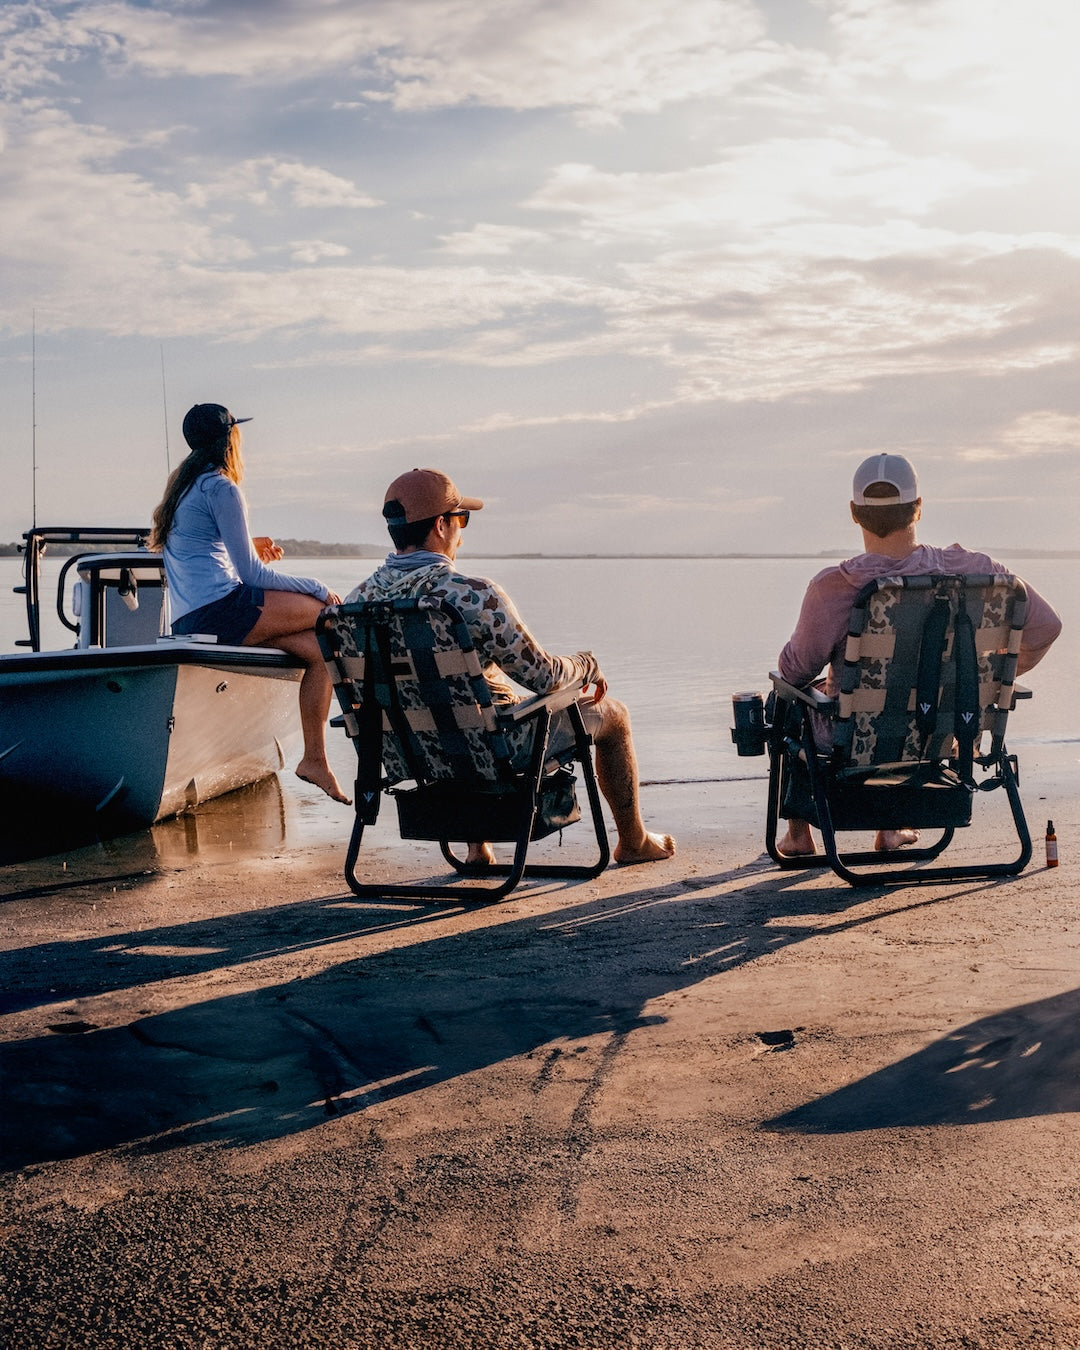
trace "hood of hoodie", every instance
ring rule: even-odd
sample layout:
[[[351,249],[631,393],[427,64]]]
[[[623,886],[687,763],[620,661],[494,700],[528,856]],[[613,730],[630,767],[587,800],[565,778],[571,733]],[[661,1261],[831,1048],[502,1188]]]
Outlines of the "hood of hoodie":
[[[414,566],[404,566],[394,560],[403,556],[392,554],[372,575],[372,581],[376,584],[381,598],[390,599],[408,598],[428,591],[455,571],[448,558],[438,562],[423,561]]]
[[[972,553],[955,543],[944,548],[920,544],[905,558],[893,559],[876,553],[862,553],[839,564],[839,573],[856,592],[868,582],[885,575],[913,575],[965,573],[994,570],[993,560],[987,555]]]

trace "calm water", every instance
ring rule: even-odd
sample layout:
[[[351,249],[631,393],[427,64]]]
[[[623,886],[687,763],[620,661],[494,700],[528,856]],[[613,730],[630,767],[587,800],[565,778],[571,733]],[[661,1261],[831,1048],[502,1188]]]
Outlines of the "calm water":
[[[643,781],[756,777],[764,773],[764,760],[738,758],[729,737],[732,691],[767,687],[767,674],[794,623],[807,579],[826,562],[806,559],[735,560],[471,559],[462,555],[463,567],[500,580],[537,636],[552,651],[568,652],[590,647],[598,655],[612,689],[631,709]],[[1071,694],[1080,646],[1080,562],[1069,560],[1024,560],[1019,572],[1057,605],[1066,629],[1050,655],[1027,679],[1036,696],[1018,708],[1010,723],[1010,745],[1019,752],[1025,744],[1075,744],[1080,757],[1080,709]],[[291,837],[318,835],[324,820],[340,830],[340,818],[301,794],[285,774],[269,811],[284,810]],[[25,630],[23,598],[11,592],[20,581],[20,559],[0,559],[0,651],[8,651]],[[376,566],[374,560],[288,560],[288,570],[320,578],[342,595]],[[44,646],[72,646],[72,638],[53,616],[52,597],[58,563],[48,572]],[[353,777],[352,752],[341,733],[332,733],[333,759],[340,776]]]

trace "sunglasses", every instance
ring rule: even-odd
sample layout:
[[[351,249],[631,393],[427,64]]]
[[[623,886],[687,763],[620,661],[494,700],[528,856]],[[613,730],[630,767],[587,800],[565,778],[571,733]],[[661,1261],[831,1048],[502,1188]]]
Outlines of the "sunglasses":
[[[470,512],[466,510],[454,512],[445,513],[444,518],[452,521],[457,520],[460,524],[461,529],[467,528],[470,518]]]

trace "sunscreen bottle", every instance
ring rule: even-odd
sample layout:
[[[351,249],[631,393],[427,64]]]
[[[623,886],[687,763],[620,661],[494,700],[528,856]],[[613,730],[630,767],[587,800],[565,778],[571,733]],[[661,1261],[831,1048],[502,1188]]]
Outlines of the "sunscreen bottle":
[[[1046,865],[1048,868],[1058,866],[1058,853],[1057,838],[1052,820],[1048,820],[1047,826],[1045,843],[1046,849]]]

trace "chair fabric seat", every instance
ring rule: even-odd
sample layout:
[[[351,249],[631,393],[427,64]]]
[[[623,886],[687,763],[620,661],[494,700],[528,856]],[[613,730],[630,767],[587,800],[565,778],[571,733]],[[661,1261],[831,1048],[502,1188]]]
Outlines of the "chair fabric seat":
[[[570,767],[562,766],[541,778],[534,814],[534,794],[529,783],[520,783],[472,787],[439,780],[410,789],[393,789],[402,839],[437,841],[446,838],[465,841],[514,842],[520,837],[524,822],[531,840],[539,840],[581,819],[581,813],[576,794],[575,777]]]
[[[830,789],[830,809],[834,828],[842,830],[964,827],[971,824],[973,789],[961,780],[954,770],[942,765],[897,764],[879,766],[836,775]]]

